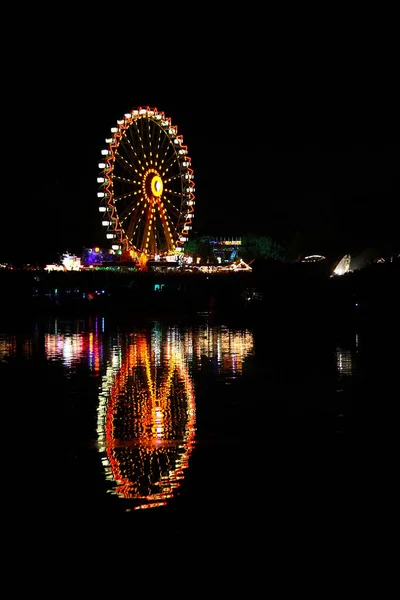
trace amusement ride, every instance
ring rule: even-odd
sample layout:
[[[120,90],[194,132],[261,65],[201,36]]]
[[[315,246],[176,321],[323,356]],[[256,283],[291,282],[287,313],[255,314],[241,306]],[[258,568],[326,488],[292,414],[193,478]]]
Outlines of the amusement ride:
[[[99,165],[100,173],[97,179],[100,188],[97,194],[100,202],[99,209],[106,232],[106,237],[113,251],[124,261],[133,261],[144,268],[149,260],[173,260],[183,255],[183,248],[193,223],[195,200],[194,174],[187,147],[183,142],[183,136],[178,134],[178,130],[169,117],[155,108],[139,107],[125,114],[111,129],[111,135],[105,139],[107,147],[101,151],[102,159]]]

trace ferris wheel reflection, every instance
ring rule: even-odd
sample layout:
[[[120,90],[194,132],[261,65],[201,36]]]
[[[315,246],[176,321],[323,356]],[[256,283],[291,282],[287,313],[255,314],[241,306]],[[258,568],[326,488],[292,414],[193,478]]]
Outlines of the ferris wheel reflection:
[[[113,349],[112,357],[103,380],[98,409],[98,440],[106,477],[113,484],[109,492],[132,502],[132,510],[158,507],[166,505],[182,482],[195,441],[195,397],[193,385],[185,358],[183,342],[173,328],[165,332],[156,329],[152,331],[139,331],[122,338]]]

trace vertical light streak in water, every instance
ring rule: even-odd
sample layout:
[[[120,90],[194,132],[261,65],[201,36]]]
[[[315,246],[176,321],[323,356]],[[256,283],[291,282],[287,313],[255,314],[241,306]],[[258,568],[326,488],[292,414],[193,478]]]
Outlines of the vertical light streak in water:
[[[99,372],[102,358],[102,337],[91,332],[79,333],[63,333],[46,333],[44,342],[46,359],[52,361],[61,361],[66,368],[71,369],[81,362],[86,361],[91,371]]]
[[[65,366],[71,366],[72,362],[73,362],[77,355],[77,347],[73,348],[73,339],[70,337],[60,338],[60,342],[62,345],[62,350],[63,362]]]
[[[248,356],[252,355],[254,351],[254,342],[253,333],[249,330],[244,330],[234,331],[225,326],[216,327],[200,330],[197,338],[197,342],[194,346],[194,352],[199,363],[205,358],[215,362],[217,373],[223,373],[229,371],[236,376],[242,373],[243,365],[243,360]]]
[[[152,345],[154,349],[154,360],[156,367],[160,366],[161,362],[161,335],[160,326],[156,323],[153,328],[152,337]]]
[[[6,336],[0,338],[0,360],[5,360],[5,359],[14,357],[16,354],[17,344],[15,336]]]
[[[88,354],[89,364],[92,371],[99,372],[101,363],[101,340],[100,336],[90,332],[88,338]]]
[[[340,347],[336,347],[336,360],[337,370],[340,376],[348,376],[352,375],[353,366],[352,363],[352,355],[350,350],[346,350]]]

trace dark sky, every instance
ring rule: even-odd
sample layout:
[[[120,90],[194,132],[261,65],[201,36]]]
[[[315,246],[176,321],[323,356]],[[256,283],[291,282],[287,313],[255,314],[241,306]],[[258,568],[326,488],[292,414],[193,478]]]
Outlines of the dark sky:
[[[360,252],[367,247],[387,245],[398,247],[397,209],[400,192],[400,140],[394,96],[366,79],[367,87],[355,86],[351,68],[338,78],[323,77],[327,67],[317,64],[306,72],[294,57],[288,59],[290,70],[266,62],[256,66],[231,58],[222,50],[216,58],[184,69],[177,56],[162,61],[126,63],[126,57],[76,50],[70,55],[63,45],[54,62],[47,48],[27,55],[10,72],[3,113],[4,152],[3,229],[0,245],[0,260],[51,261],[67,249],[79,254],[84,246],[106,245],[98,211],[97,187],[98,163],[110,129],[125,112],[140,106],[156,107],[170,117],[188,146],[197,187],[194,229],[197,233],[234,237],[253,232],[269,236],[286,246],[301,247],[304,253],[342,254]]]

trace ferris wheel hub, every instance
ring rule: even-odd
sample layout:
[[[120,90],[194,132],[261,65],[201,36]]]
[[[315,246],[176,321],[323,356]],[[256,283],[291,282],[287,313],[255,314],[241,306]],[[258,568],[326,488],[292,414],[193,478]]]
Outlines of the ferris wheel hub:
[[[161,177],[156,169],[148,169],[143,176],[142,188],[144,197],[151,202],[153,199],[161,197],[163,193],[164,188],[163,181]]]
[[[157,175],[156,175],[152,177],[151,182],[151,188],[153,196],[159,197],[162,195],[163,191],[163,183],[161,177]]]

